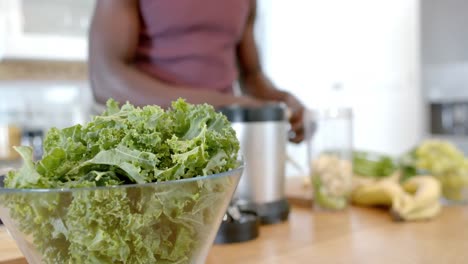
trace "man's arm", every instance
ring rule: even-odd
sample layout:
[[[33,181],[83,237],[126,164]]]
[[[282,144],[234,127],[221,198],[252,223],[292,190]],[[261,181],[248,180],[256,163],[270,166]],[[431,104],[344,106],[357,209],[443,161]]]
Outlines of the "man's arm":
[[[298,143],[304,139],[304,125],[303,123],[304,107],[296,97],[286,92],[277,89],[271,81],[265,75],[261,67],[254,35],[254,28],[256,12],[256,0],[252,0],[252,7],[242,39],[237,49],[238,60],[239,60],[242,83],[241,87],[243,92],[248,95],[264,100],[283,102],[288,106],[291,112],[290,121],[292,130],[295,134],[291,141]]]
[[[136,105],[156,104],[167,108],[172,101],[180,97],[187,99],[190,103],[209,103],[217,107],[233,104],[246,105],[258,104],[257,100],[247,97],[237,97],[212,91],[176,86],[158,80],[140,71],[132,64],[138,44],[140,24],[138,5],[139,0],[98,0],[90,29],[89,61],[91,85],[96,101],[103,103],[111,97],[120,102],[129,101]]]

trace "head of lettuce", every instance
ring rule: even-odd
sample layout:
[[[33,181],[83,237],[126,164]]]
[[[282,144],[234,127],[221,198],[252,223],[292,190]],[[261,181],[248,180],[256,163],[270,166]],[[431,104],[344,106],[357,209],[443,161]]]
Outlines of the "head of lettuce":
[[[203,246],[200,238],[219,218],[221,207],[228,202],[238,180],[220,177],[205,181],[189,181],[181,179],[194,178],[231,171],[241,166],[238,161],[239,142],[227,118],[208,105],[192,105],[179,98],[168,111],[156,106],[136,107],[128,103],[121,107],[113,100],[107,101],[107,110],[87,124],[61,129],[53,128],[48,132],[44,141],[44,157],[38,161],[32,161],[32,150],[27,147],[16,147],[25,162],[19,170],[9,172],[5,179],[5,187],[9,189],[51,189],[56,191],[47,192],[19,193],[10,192],[0,196],[0,210],[6,210],[20,232],[29,237],[45,263],[189,263],[193,261],[191,254]]]

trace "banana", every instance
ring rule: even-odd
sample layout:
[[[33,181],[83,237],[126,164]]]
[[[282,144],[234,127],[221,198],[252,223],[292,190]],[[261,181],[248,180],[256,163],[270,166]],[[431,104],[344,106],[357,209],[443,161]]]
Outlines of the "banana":
[[[398,183],[401,176],[401,172],[397,171],[396,172],[389,176],[381,179],[372,177],[368,177],[357,175],[355,174],[352,178],[352,188],[353,190],[363,186],[367,186],[379,182],[383,181],[387,182],[388,181]]]
[[[386,180],[382,180],[371,184],[359,187],[352,192],[352,202],[358,205],[367,206],[391,206],[395,198],[399,196],[404,195],[404,192],[398,183]]]
[[[387,206],[391,208],[391,212],[395,219],[408,221],[421,220],[431,218],[435,216],[440,212],[441,206],[439,200],[441,193],[441,188],[439,182],[434,178],[430,176],[419,176],[411,178],[400,185],[398,181],[399,176],[393,176],[384,179],[365,183],[361,181],[361,185],[356,186],[352,193],[351,197],[354,204],[365,206]]]
[[[430,219],[434,217],[440,213],[442,207],[440,203],[441,202],[436,201],[431,204],[430,204],[426,207],[419,210],[412,211],[409,213],[403,215],[397,212],[392,209],[391,212],[395,220],[409,221],[424,220]]]
[[[402,184],[403,189],[408,193],[412,195],[412,202],[405,205],[398,210],[402,215],[409,214],[415,211],[420,211],[438,202],[441,194],[441,185],[434,177],[430,176],[418,176],[409,179]]]

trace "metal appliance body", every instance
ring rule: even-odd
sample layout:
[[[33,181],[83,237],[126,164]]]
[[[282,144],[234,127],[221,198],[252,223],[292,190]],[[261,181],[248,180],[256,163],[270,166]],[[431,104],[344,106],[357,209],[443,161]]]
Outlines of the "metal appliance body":
[[[286,115],[286,108],[280,104],[272,104],[257,108],[250,108],[232,107],[222,110],[222,111],[230,120],[240,142],[241,152],[245,161],[245,166],[244,173],[241,179],[234,196],[243,210],[256,212],[263,224],[269,224],[279,222],[286,220],[289,214],[289,206],[285,197],[285,173],[286,147],[288,136],[288,123]]]
[[[242,153],[246,163],[244,174],[239,183],[236,194],[239,199],[259,204],[275,202],[285,198],[285,177],[284,173],[286,156],[287,122],[267,121],[265,122],[232,123],[239,139]]]

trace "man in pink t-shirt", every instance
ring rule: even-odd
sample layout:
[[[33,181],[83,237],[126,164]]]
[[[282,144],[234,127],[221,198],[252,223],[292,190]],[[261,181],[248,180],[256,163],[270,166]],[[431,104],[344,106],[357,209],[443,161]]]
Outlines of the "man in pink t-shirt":
[[[207,103],[220,107],[236,104],[244,106],[258,106],[265,102],[274,101],[286,103],[291,112],[290,122],[295,135],[293,142],[303,141],[303,117],[304,107],[293,95],[277,89],[264,74],[260,65],[253,32],[256,12],[256,0],[98,0],[96,6],[90,32],[90,75],[94,96],[97,102],[102,103],[111,97],[122,102],[129,101],[137,105],[157,104],[163,107],[168,107],[171,101],[181,97],[192,103]],[[243,96],[234,96],[233,85],[240,78]]]

